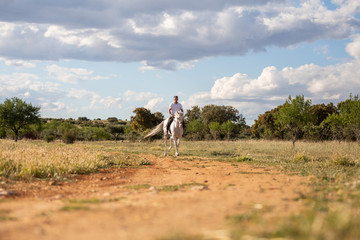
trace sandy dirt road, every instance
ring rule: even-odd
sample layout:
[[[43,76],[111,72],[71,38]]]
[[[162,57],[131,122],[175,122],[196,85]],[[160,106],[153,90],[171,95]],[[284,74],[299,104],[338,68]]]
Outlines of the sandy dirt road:
[[[179,233],[202,235],[205,239],[230,239],[229,216],[261,210],[264,217],[270,217],[298,212],[302,206],[302,202],[298,200],[299,194],[308,191],[309,179],[301,176],[287,175],[273,168],[250,165],[245,163],[229,163],[191,157],[187,158],[157,157],[150,155],[136,155],[151,161],[151,165],[138,168],[122,168],[104,169],[99,173],[79,176],[68,182],[35,181],[31,182],[7,182],[5,186],[19,195],[0,198],[0,212],[5,218],[0,223],[0,239],[14,240],[83,239],[89,240],[96,239],[159,239]]]

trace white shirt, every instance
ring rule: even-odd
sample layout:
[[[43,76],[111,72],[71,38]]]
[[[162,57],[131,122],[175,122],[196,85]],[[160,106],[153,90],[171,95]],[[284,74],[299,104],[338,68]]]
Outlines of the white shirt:
[[[175,113],[176,112],[182,109],[182,107],[181,103],[178,102],[177,104],[173,103],[170,104],[169,109],[170,109],[172,114],[174,115]]]

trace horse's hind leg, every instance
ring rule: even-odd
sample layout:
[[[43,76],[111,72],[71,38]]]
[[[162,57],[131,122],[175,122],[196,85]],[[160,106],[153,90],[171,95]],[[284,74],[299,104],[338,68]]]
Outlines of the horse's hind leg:
[[[164,147],[165,145],[164,150],[164,156],[167,156],[167,135],[164,135]]]

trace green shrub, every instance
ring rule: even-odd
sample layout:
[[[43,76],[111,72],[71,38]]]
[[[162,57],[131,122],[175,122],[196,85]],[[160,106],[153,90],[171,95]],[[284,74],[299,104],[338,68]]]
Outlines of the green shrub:
[[[345,155],[337,155],[333,160],[334,165],[339,166],[348,167],[352,167],[356,165],[355,161],[351,159],[350,158],[349,156]]]
[[[294,156],[293,160],[296,162],[310,162],[311,160],[311,158],[306,155],[304,154],[306,153],[298,153]]]
[[[236,162],[249,162],[254,160],[250,157],[248,156],[247,156],[241,156],[237,158],[236,157]]]
[[[21,170],[21,164],[16,163],[12,160],[8,159],[0,159],[0,176],[5,177],[10,177],[16,175],[16,173],[20,172]]]
[[[56,135],[53,130],[49,129],[46,129],[42,131],[41,136],[40,134],[41,139],[45,140],[47,142],[51,142],[55,140],[56,139]]]
[[[62,136],[62,138],[63,142],[67,144],[71,144],[75,142],[77,135],[77,134],[76,130],[72,129],[65,131]]]

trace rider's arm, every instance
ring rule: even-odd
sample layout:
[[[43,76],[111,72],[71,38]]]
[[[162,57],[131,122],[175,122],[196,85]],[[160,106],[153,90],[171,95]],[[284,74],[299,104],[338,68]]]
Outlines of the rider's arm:
[[[174,117],[172,113],[171,112],[171,105],[168,110],[169,114],[173,117]]]

